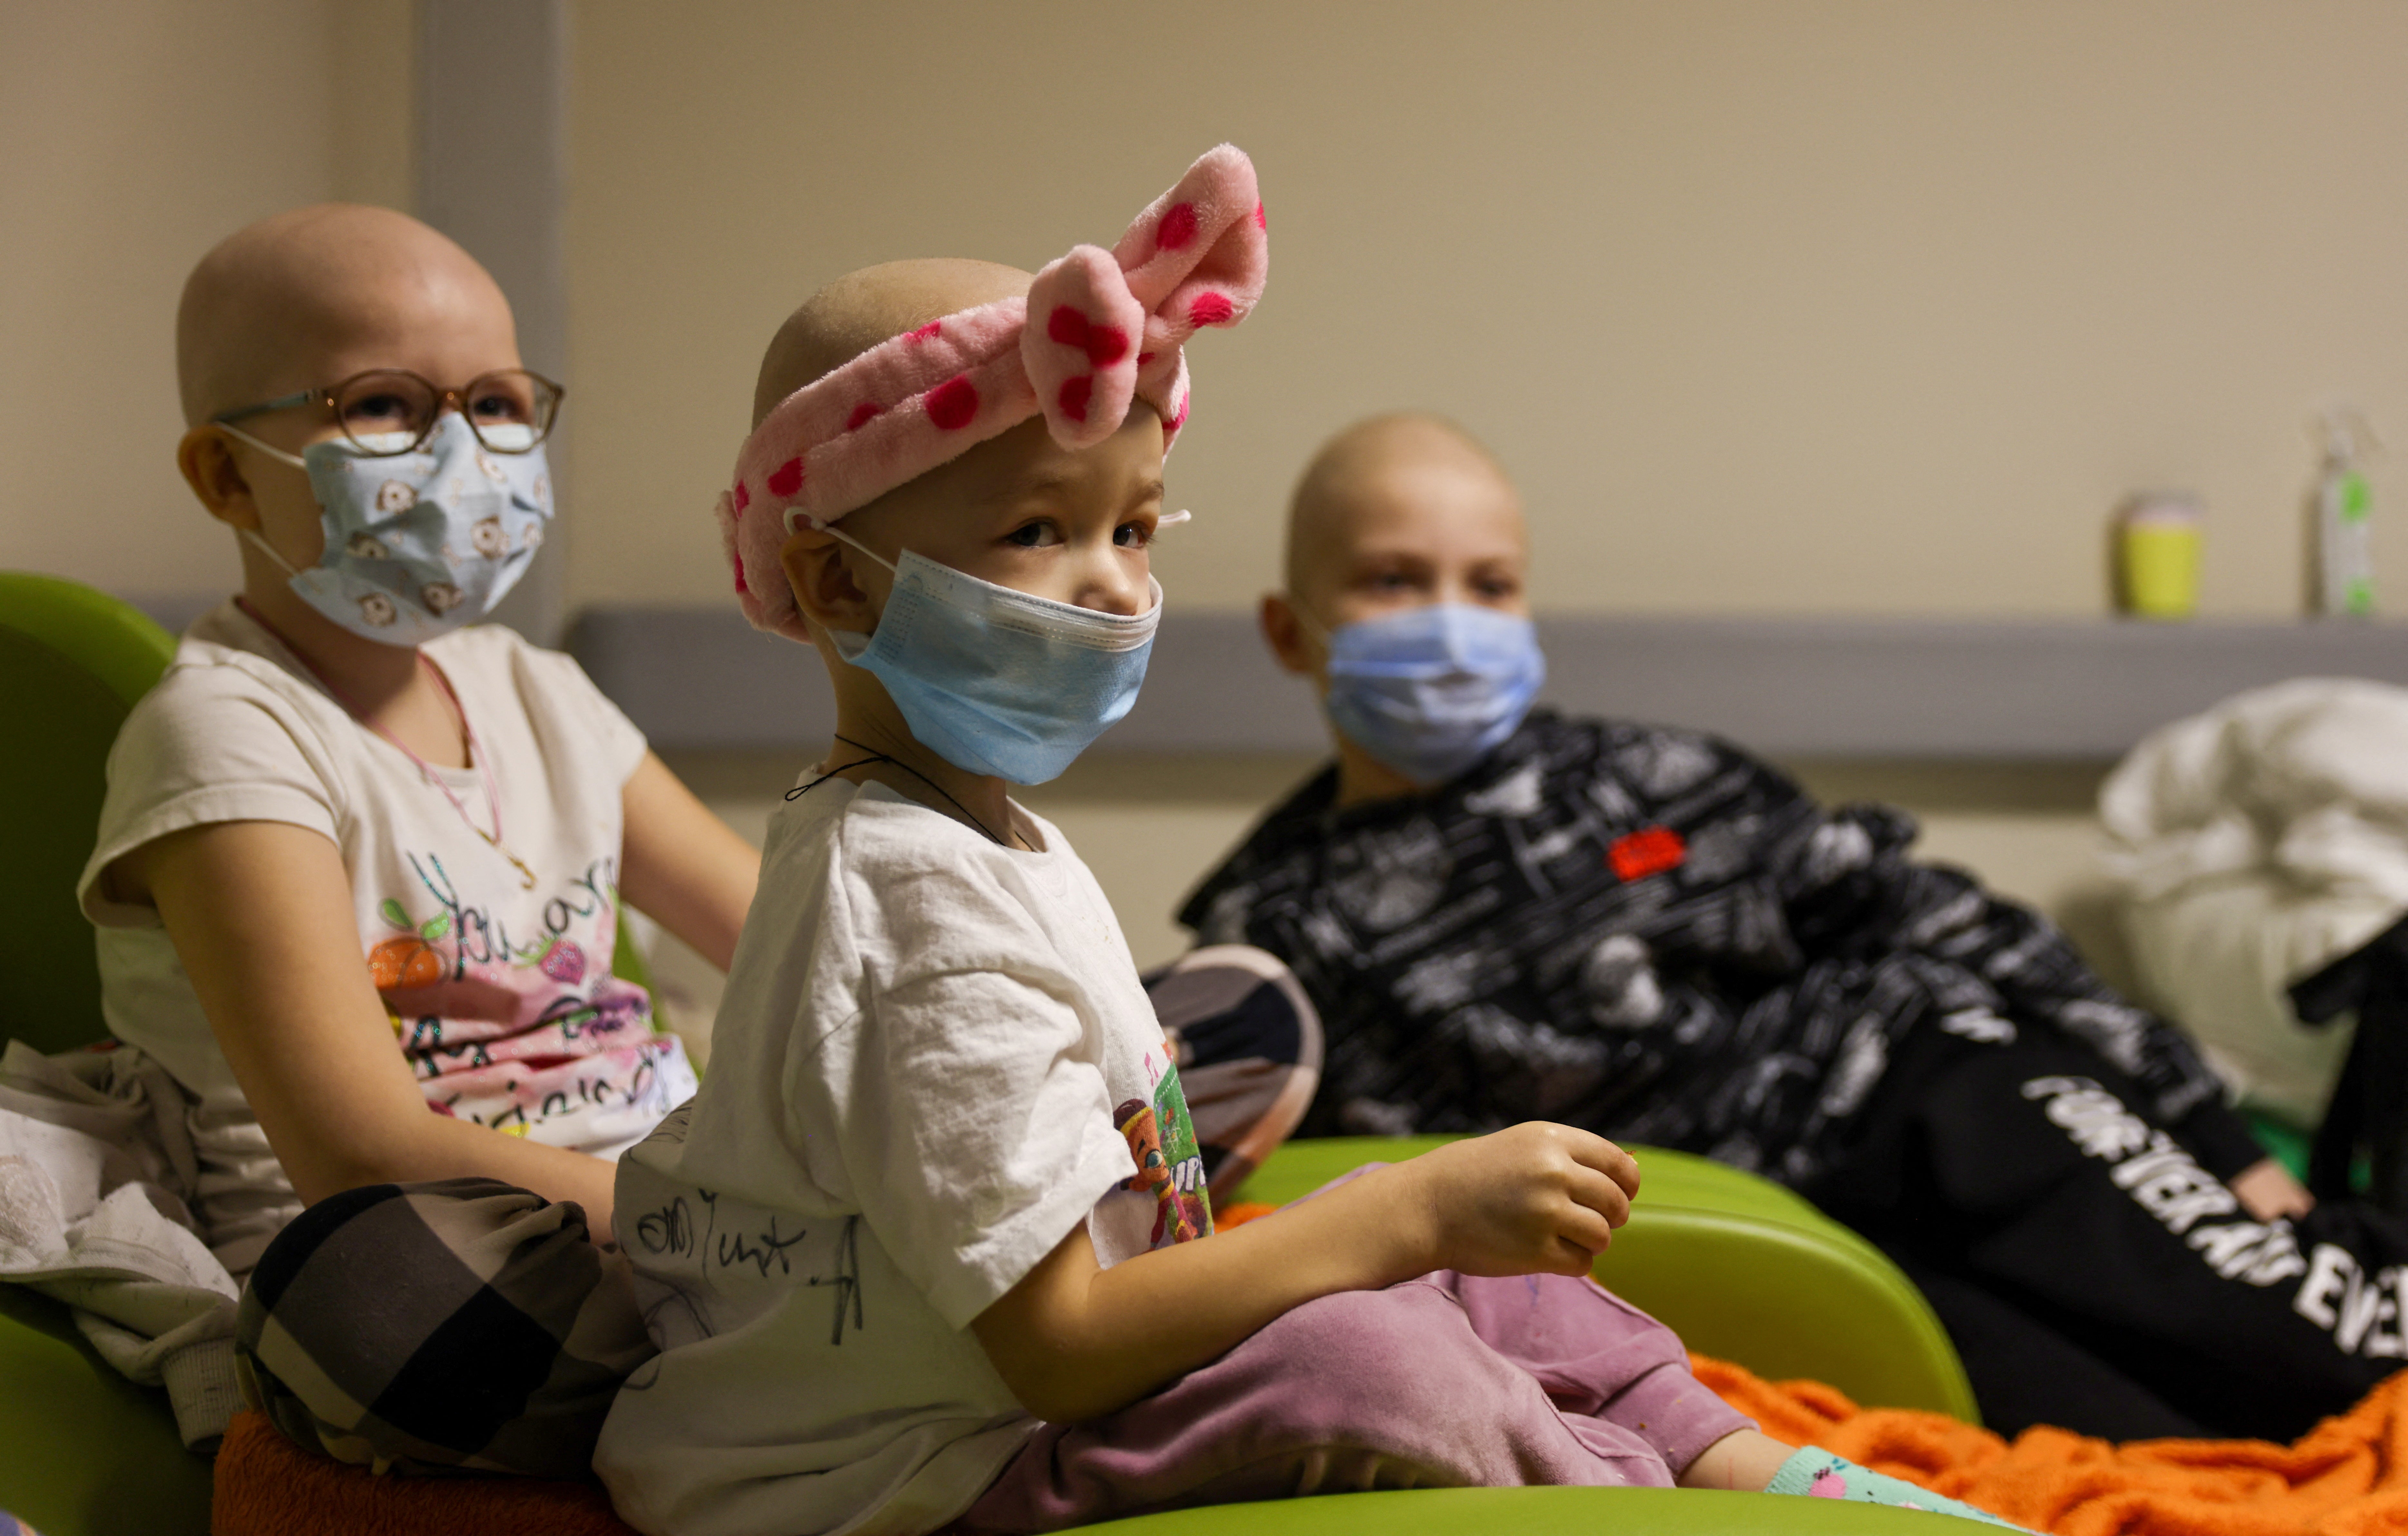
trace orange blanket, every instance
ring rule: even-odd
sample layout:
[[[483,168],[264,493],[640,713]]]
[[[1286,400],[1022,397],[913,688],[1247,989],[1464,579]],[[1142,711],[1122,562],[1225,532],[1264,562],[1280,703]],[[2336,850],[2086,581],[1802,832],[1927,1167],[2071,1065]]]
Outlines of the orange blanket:
[[[1778,1440],[1808,1443],[1984,1507],[2037,1530],[2070,1536],[2355,1536],[2408,1531],[2408,1372],[2394,1376],[2345,1414],[2327,1421],[2290,1448],[2259,1442],[2156,1441],[2117,1446],[2049,1428],[2028,1430],[2013,1442],[1937,1413],[1860,1409],[1831,1387],[1810,1382],[1770,1384],[1726,1362],[1692,1356],[1698,1377]],[[487,1478],[381,1478],[304,1453],[254,1414],[236,1417],[217,1461],[213,1536],[633,1536],[596,1489],[566,1484]]]
[[[2345,1414],[2329,1418],[2288,1448],[2267,1442],[2160,1440],[2115,1444],[2046,1428],[2028,1429],[2012,1441],[1935,1413],[1861,1409],[1829,1386],[1812,1382],[1767,1383],[1734,1365],[1693,1355],[1692,1365],[1699,1379],[1776,1438],[1794,1444],[1813,1443],[1855,1461],[1980,1506],[2033,1529],[2069,1536],[2362,1536],[2408,1530],[2408,1371],[2391,1376]]]

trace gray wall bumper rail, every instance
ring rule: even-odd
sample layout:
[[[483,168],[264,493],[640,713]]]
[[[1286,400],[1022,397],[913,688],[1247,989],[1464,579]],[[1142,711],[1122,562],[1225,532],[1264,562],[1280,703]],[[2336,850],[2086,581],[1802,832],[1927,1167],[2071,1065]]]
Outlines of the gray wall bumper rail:
[[[1541,621],[1551,669],[1545,698],[1568,710],[1676,724],[1715,732],[1772,756],[2032,761],[2113,758],[2153,728],[2244,689],[2301,676],[2350,676],[2408,685],[2408,626],[2366,624],[2029,622],[1579,617]],[[588,608],[571,626],[566,647],[658,746],[667,749],[808,749],[824,744],[834,715],[819,658],[799,644],[752,632],[732,608]],[[1170,754],[1317,752],[1326,739],[1307,685],[1276,668],[1247,613],[1166,613],[1142,696],[1130,715],[1101,740],[1099,750]]]

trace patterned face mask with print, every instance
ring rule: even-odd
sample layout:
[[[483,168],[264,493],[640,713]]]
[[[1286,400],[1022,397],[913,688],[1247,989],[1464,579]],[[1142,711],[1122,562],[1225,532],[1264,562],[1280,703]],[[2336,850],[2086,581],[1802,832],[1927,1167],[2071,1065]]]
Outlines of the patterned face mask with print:
[[[379,456],[340,437],[310,444],[300,456],[286,452],[222,423],[218,429],[308,473],[321,510],[326,547],[318,566],[298,570],[253,530],[243,534],[286,572],[293,591],[331,622],[365,639],[392,645],[415,646],[486,617],[523,574],[541,543],[552,510],[548,463],[539,443],[524,452],[491,452],[458,413],[446,413],[425,443],[409,452]],[[486,426],[485,433],[529,429]],[[389,445],[370,438],[367,450]]]

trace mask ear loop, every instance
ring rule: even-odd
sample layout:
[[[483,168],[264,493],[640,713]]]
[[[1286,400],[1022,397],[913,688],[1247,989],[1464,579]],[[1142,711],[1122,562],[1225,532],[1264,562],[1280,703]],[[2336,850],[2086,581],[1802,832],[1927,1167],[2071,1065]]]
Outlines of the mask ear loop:
[[[305,459],[265,442],[226,423],[211,423],[213,428],[280,461],[306,471],[308,467]],[[245,527],[237,530],[240,536],[251,542],[290,578],[297,578],[301,573],[292,563],[270,544],[255,529]]]
[[[289,579],[298,578],[301,573],[291,562],[264,538],[256,530],[246,527],[237,530],[241,537],[247,539],[282,570]]]
[[[899,567],[844,533],[831,523],[824,523],[811,517],[799,507],[789,507],[782,515],[782,522],[789,534],[798,531],[798,525],[806,525],[849,545],[899,577]],[[1154,610],[1159,610],[1162,602],[1159,582],[1150,578],[1150,586],[1154,601]],[[1164,522],[1185,521],[1191,514],[1182,510]]]
[[[308,467],[304,458],[265,442],[227,423],[221,422],[209,423],[215,430],[236,438],[272,457],[297,468],[307,470]]]
[[[893,571],[898,571],[898,567],[843,533],[833,523],[823,523],[811,518],[798,507],[790,507],[783,515],[784,527],[790,535],[799,530],[797,525],[806,525],[843,541]],[[1157,531],[1192,522],[1193,511],[1183,509],[1160,516],[1156,524]]]
[[[811,517],[799,507],[789,507],[781,518],[789,535],[799,531],[802,524],[841,541],[899,576],[899,566],[880,555],[830,523],[824,523]]]
[[[825,534],[850,546],[899,577],[899,567],[895,563],[887,560],[829,523],[813,518],[799,506],[791,506],[782,514],[781,521],[790,536],[805,525],[815,531]]]
[[[1326,653],[1331,647],[1332,632],[1309,611],[1293,593],[1282,593],[1291,612],[1305,630]]]

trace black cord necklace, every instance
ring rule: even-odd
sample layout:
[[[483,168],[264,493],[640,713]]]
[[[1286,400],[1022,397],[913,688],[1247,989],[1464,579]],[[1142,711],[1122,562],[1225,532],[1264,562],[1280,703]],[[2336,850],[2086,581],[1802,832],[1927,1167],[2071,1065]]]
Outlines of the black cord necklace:
[[[1009,849],[1013,845],[1007,840],[998,836],[938,782],[908,763],[838,733],[833,739],[871,754],[866,757],[832,769],[810,782],[786,792],[783,798],[791,801],[831,779],[858,768],[880,763],[890,764],[912,775],[940,795],[974,826],[999,845]]]

